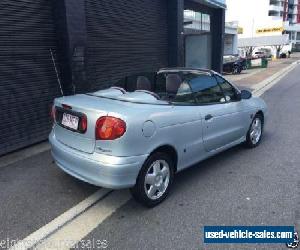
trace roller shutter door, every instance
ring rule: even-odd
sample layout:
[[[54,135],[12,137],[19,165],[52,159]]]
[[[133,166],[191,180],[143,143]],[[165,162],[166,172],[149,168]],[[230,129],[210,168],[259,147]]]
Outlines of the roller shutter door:
[[[55,31],[53,22],[51,1],[47,0],[0,0],[0,107],[1,105],[0,113],[1,117],[0,128],[1,133],[0,140],[0,155],[41,141],[47,139],[51,124],[49,117],[49,109],[54,97],[59,95],[59,90],[49,50],[56,51],[55,40]]]
[[[86,6],[88,42],[86,57],[86,61],[87,77],[92,89],[101,89],[125,76],[136,73],[153,71],[168,65],[167,3],[167,0],[132,0],[128,1],[120,0],[86,0]]]

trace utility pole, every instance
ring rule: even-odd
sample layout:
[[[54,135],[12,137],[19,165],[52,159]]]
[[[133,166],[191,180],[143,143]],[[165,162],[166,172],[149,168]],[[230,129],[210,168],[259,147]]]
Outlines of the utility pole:
[[[254,22],[255,22],[253,17],[252,22],[252,39],[254,36]]]

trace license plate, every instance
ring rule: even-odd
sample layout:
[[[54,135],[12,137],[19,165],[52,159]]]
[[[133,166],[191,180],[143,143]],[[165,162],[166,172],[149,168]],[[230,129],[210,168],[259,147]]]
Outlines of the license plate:
[[[65,113],[63,113],[62,125],[63,125],[74,130],[77,130],[78,129],[79,119],[77,116],[75,116]]]

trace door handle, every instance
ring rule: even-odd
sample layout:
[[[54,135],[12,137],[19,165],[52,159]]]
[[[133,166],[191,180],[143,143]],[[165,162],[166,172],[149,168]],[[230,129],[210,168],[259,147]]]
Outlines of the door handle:
[[[207,121],[212,119],[214,117],[210,114],[209,114],[205,116],[205,120]]]

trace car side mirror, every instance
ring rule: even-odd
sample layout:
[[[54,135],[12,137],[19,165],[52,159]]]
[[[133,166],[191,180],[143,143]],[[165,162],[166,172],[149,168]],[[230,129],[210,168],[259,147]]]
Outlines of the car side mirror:
[[[250,99],[252,97],[252,93],[250,91],[246,90],[242,90],[240,94],[241,99]]]

